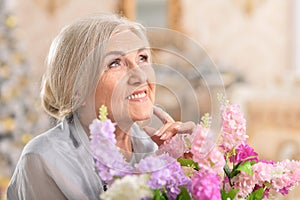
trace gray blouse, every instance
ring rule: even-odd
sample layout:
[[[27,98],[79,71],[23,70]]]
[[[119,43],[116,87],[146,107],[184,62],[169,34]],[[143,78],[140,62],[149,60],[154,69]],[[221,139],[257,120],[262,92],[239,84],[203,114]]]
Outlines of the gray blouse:
[[[71,123],[65,119],[55,127],[31,140],[26,146],[23,151],[9,185],[7,192],[7,200],[53,200],[70,199],[74,200],[99,199],[99,195],[103,190],[103,184],[95,171],[94,162],[89,146],[89,140],[76,115],[74,115],[74,119]],[[134,125],[131,130],[131,139],[134,151],[131,162],[135,163],[147,155],[153,153],[157,150],[157,146],[146,133],[139,129],[138,125]]]

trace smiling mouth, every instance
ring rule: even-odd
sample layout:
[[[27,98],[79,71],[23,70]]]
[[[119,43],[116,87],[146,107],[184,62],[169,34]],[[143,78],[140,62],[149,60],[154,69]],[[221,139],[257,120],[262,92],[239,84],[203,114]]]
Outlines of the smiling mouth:
[[[135,92],[127,97],[126,98],[126,99],[131,100],[135,100],[142,99],[146,97],[147,97],[147,92],[145,91],[139,91]]]

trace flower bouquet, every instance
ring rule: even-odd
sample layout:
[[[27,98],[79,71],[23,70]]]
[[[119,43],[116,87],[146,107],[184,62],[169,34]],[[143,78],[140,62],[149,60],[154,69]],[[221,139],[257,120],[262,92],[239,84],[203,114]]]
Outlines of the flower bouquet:
[[[106,118],[107,114],[106,107],[101,106],[99,119],[95,119],[90,126],[91,136],[90,144],[96,163],[96,168],[100,177],[107,185],[107,190],[101,194],[100,198],[109,200],[118,199],[129,199],[133,200],[146,199],[163,200],[172,199],[187,200],[191,199],[212,200],[244,199],[251,200],[271,198],[272,193],[287,194],[294,186],[300,182],[300,161],[285,160],[281,162],[266,161],[259,158],[257,153],[247,144],[246,123],[239,106],[228,102],[221,96],[221,115],[222,123],[220,136],[216,142],[211,136],[211,119],[208,114],[204,115],[192,134],[188,135],[178,134],[160,146],[156,154],[145,157],[138,163],[132,165],[126,161],[117,146],[114,133],[116,125]]]

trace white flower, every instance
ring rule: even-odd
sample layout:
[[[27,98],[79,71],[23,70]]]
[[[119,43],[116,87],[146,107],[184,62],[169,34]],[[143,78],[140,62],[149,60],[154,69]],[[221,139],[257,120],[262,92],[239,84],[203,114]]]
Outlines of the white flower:
[[[144,175],[128,175],[123,177],[123,178],[115,180],[113,184],[110,186],[108,190],[100,195],[100,198],[104,200],[117,200],[124,199],[139,200],[145,197],[150,197],[150,199],[153,195],[152,191],[149,187],[147,183],[149,179],[150,176],[146,174],[142,174]]]

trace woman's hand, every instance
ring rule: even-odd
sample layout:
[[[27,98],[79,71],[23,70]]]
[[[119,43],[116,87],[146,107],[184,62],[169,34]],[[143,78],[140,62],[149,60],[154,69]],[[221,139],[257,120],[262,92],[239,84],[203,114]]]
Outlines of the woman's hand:
[[[174,135],[179,134],[184,134],[188,133],[190,134],[192,133],[194,128],[195,128],[195,123],[191,121],[183,123],[178,121],[176,123],[174,120],[171,116],[160,108],[154,106],[153,109],[153,113],[162,121],[163,125],[157,130],[151,127],[147,126],[143,128],[144,130],[158,146],[162,144],[167,140],[173,137]]]

